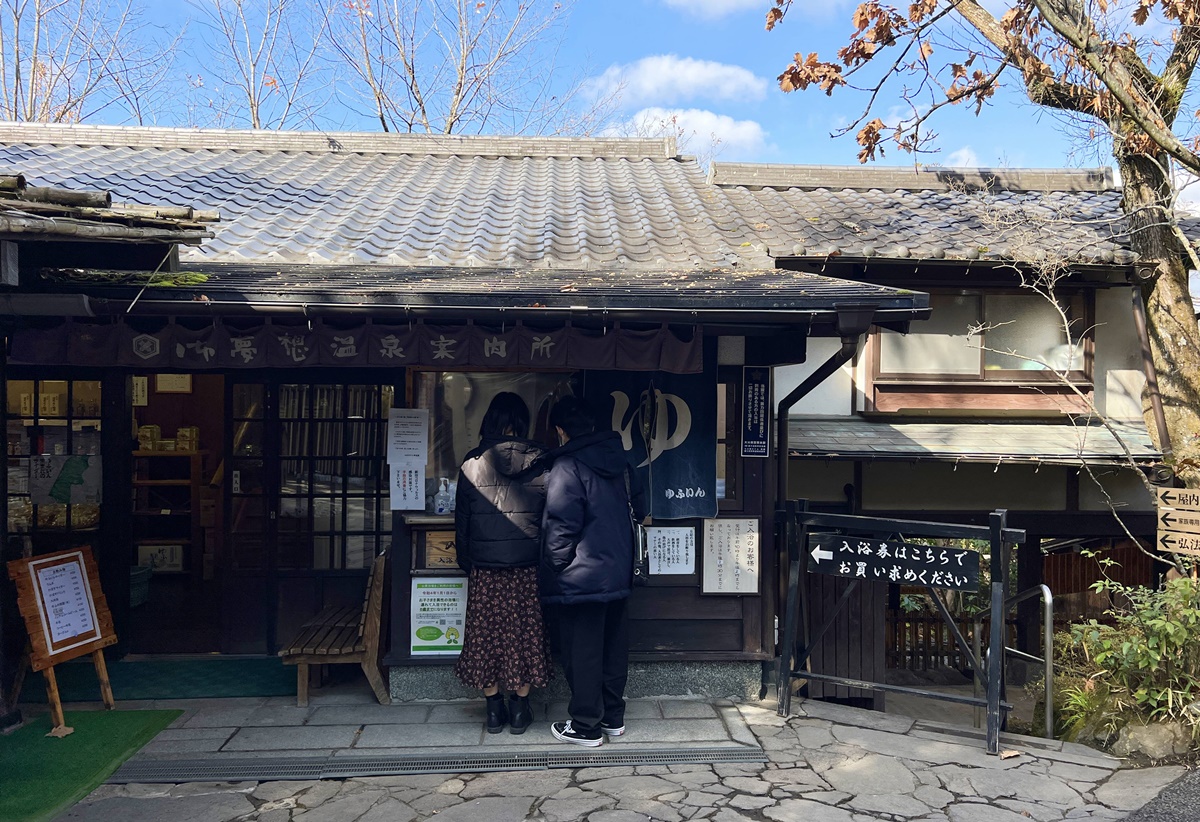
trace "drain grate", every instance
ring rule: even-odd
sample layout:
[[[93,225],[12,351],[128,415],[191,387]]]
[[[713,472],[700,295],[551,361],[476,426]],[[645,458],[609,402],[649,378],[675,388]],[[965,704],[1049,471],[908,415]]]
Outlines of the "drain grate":
[[[514,753],[447,756],[420,755],[379,757],[361,756],[346,757],[225,759],[159,760],[128,761],[109,778],[109,784],[140,783],[310,780],[434,773],[471,773],[566,768],[678,764],[749,763],[766,762],[767,758],[761,749],[745,747],[712,747],[702,748],[646,749],[624,751],[535,751]]]

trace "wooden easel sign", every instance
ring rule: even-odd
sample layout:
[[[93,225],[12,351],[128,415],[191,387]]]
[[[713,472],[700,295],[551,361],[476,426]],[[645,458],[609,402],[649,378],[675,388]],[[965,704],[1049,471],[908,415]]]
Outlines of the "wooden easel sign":
[[[18,606],[26,625],[30,643],[30,661],[32,670],[44,672],[54,728],[49,735],[59,737],[69,735],[73,729],[66,727],[54,669],[55,665],[86,654],[92,654],[105,706],[110,710],[115,706],[102,649],[117,642],[111,613],[99,585],[98,569],[89,547],[84,547],[40,556],[15,560],[8,563],[8,574],[16,585]]]

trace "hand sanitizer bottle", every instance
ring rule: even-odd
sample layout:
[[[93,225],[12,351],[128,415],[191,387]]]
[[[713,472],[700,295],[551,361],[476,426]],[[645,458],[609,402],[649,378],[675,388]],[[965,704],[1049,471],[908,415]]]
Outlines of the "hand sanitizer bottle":
[[[452,505],[452,499],[449,489],[449,482],[447,478],[440,478],[440,487],[438,492],[435,496],[434,503],[435,513],[439,515],[449,513]]]

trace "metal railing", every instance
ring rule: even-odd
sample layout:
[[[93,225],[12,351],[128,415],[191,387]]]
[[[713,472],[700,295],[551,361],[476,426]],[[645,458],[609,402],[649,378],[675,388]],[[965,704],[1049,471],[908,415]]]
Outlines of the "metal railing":
[[[1004,645],[1005,655],[1031,662],[1044,664],[1045,738],[1054,739],[1053,636],[1054,625],[1053,614],[1053,596],[1049,586],[1041,584],[1006,599],[1004,603],[1005,615],[1016,605],[1031,598],[1040,596],[1043,602],[1043,657],[1038,657]],[[974,623],[973,648],[976,659],[980,658],[981,631],[983,620],[977,618]],[[980,726],[980,711],[975,711],[975,728]],[[975,678],[975,695],[978,696],[978,679]],[[990,646],[987,653],[991,653]]]

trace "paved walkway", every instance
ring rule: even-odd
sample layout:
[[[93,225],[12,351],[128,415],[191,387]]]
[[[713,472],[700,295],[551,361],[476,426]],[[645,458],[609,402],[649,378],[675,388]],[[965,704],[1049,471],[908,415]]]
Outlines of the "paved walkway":
[[[986,756],[980,735],[971,729],[810,701],[793,702],[799,715],[783,721],[770,702],[738,705],[669,699],[631,701],[626,736],[591,751],[551,740],[544,715],[562,715],[561,705],[544,705],[543,721],[522,737],[482,734],[478,703],[371,705],[353,695],[329,694],[302,710],[270,700],[222,700],[207,704],[159,703],[189,710],[125,767],[210,762],[314,760],[379,769],[390,758],[476,755],[494,752],[518,758],[522,770],[358,776],[345,779],[137,782],[104,785],[60,818],[87,822],[181,820],[204,822],[410,822],[435,818],[441,822],[569,822],[632,822],[710,819],[719,822],[867,822],[871,820],[938,822],[1057,822],[1061,820],[1120,820],[1149,801],[1183,772],[1175,767],[1122,771],[1119,761],[1082,746],[1022,737],[1004,737],[1005,758]],[[705,752],[717,758],[743,755],[751,761],[611,766],[612,757]],[[552,757],[534,766],[533,754]]]

